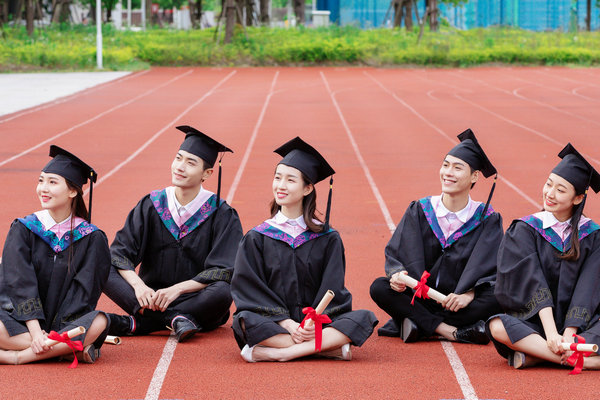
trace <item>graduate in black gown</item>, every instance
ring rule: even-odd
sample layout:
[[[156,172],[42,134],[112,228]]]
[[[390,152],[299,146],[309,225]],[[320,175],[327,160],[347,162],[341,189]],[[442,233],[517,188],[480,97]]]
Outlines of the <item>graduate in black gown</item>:
[[[104,292],[130,315],[126,316],[111,314],[111,335],[144,335],[158,330],[172,329],[180,342],[192,337],[196,332],[213,330],[228,320],[231,303],[230,284],[237,246],[243,234],[239,218],[236,211],[220,198],[220,159],[217,194],[203,188],[202,183],[212,175],[219,153],[233,151],[190,126],[179,126],[178,129],[186,134],[171,166],[172,186],[152,192],[142,198],[129,214],[122,229],[118,232],[111,246],[112,269]],[[134,270],[140,264],[139,275]]]
[[[378,332],[381,336],[401,336],[405,342],[411,342],[437,334],[449,340],[466,343],[485,344],[489,342],[484,330],[484,321],[500,309],[493,292],[496,269],[496,254],[503,232],[501,216],[490,205],[495,183],[485,204],[473,201],[468,193],[482,174],[487,177],[497,173],[470,129],[459,135],[460,143],[445,156],[440,171],[442,195],[427,197],[411,203],[385,249],[386,260],[385,265],[386,276],[374,281],[370,290],[372,299],[392,317]],[[399,278],[400,274],[406,274],[419,281],[425,270],[431,274],[427,281],[428,286],[448,296],[442,305],[431,299],[415,298],[412,306],[413,290],[408,290]]]
[[[329,227],[329,214],[331,201],[331,188],[324,224],[315,217],[316,195],[314,184],[332,175],[334,171],[323,157],[312,147],[297,137],[274,151],[284,157],[276,167],[272,187],[274,199],[271,204],[271,218],[248,232],[242,240],[237,254],[232,285],[232,295],[237,308],[232,327],[243,357],[247,362],[264,361],[285,361],[317,353],[325,357],[347,360],[351,359],[351,345],[361,346],[372,333],[377,321],[373,313],[366,310],[352,310],[352,296],[344,286],[345,266],[344,246],[338,232]],[[305,316],[303,309],[307,307],[315,308],[328,290],[332,290],[336,295],[324,312],[333,322],[323,324],[321,352],[317,351],[315,345],[315,326],[302,328],[300,324]]]
[[[596,192],[600,191],[600,175],[575,149],[570,143],[558,154],[562,159],[550,174],[542,190],[543,207],[544,211],[513,221],[503,239],[498,255],[498,273],[495,293],[506,314],[494,315],[488,322],[488,331],[499,353],[516,369],[533,365],[542,360],[564,364],[571,352],[562,350],[560,343],[574,343],[573,334],[578,334],[589,343],[600,344],[600,325],[598,311],[600,300],[600,226],[582,214],[589,186]],[[600,357],[589,357],[584,359],[584,368],[600,369]]]
[[[110,270],[110,256],[107,239],[104,233],[92,224],[82,196],[82,187],[88,180],[95,181],[97,176],[94,170],[69,152],[53,145],[50,149],[50,156],[54,158],[46,165],[40,174],[36,191],[41,203],[42,210],[13,222],[8,233],[4,246],[0,268],[0,364],[21,364],[61,356],[68,358],[72,351],[65,342],[49,347],[44,342],[51,331],[61,333],[80,326],[86,327],[86,333],[71,339],[82,342],[84,350],[76,355],[85,362],[93,363],[99,355],[99,350],[106,336],[108,321],[105,314],[95,309]],[[91,211],[91,189],[89,205]]]

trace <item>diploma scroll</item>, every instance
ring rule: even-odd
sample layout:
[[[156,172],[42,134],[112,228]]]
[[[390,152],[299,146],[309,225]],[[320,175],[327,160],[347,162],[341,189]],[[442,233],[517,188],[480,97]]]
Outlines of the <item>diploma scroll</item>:
[[[584,352],[598,352],[598,345],[596,344],[578,343],[577,342],[575,351]],[[561,343],[561,348],[566,351],[573,350],[571,347],[572,343]]]
[[[399,279],[412,289],[414,289],[420,282],[404,273],[399,273]],[[441,303],[445,300],[447,296],[431,288],[429,288],[427,292],[427,296],[432,299],[439,303]]]
[[[317,314],[323,314],[324,311],[334,297],[335,295],[333,291],[332,290],[328,290],[323,297],[317,306],[315,310]],[[310,327],[314,324],[312,319],[308,319],[307,321],[306,319],[304,326],[305,328]]]
[[[86,332],[86,330],[83,326],[79,326],[68,331],[67,335],[70,339]],[[52,346],[57,344],[61,342],[51,339],[46,338],[48,339],[45,340],[45,344],[49,346]]]
[[[113,345],[117,345],[121,344],[121,338],[117,336],[107,335],[105,339],[104,338],[104,343],[113,344]]]

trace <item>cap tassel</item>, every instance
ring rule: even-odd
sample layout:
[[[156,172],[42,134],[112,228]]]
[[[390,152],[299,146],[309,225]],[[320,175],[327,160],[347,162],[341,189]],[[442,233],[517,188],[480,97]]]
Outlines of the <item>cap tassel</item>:
[[[216,198],[217,204],[216,202],[216,206],[218,209],[220,205],[221,193],[221,181],[222,171],[221,164],[222,156],[219,160],[218,177],[218,184]]]
[[[90,171],[90,186],[88,202],[88,222],[91,223],[92,207],[93,187],[93,186],[95,179],[95,173],[92,169],[92,171]]]
[[[481,215],[481,219],[482,221],[485,217],[491,201],[493,194],[495,190],[498,174],[496,173],[492,187],[486,203],[482,213]]]
[[[329,223],[330,217],[331,205],[332,199],[332,195],[333,177],[331,177],[330,180],[329,185],[330,185],[327,203],[326,210],[325,221],[323,227],[323,232],[325,232],[329,231],[330,227]]]

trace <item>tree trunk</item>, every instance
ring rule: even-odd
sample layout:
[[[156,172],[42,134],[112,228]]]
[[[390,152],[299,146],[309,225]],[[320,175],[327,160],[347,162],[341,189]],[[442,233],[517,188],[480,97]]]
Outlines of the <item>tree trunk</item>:
[[[296,17],[296,20],[297,24],[295,25],[300,25],[305,23],[305,0],[293,0],[294,13]]]
[[[231,43],[234,31],[235,24],[236,18],[236,7],[235,0],[225,0],[225,10],[224,8],[226,22],[224,43]]]
[[[591,4],[591,0],[587,0],[586,3],[587,9],[586,20],[586,29],[587,31],[591,31],[591,15],[592,9]]]
[[[53,1],[52,15],[51,19],[51,23],[57,23],[61,20],[60,19],[62,8],[62,1],[60,0],[55,0],[57,1]]]
[[[428,0],[429,6],[429,20],[430,30],[434,32],[438,30],[438,11],[437,0]]]
[[[188,5],[190,12],[190,19],[193,27],[197,27],[199,25],[200,17],[198,17],[197,12],[196,5],[197,3],[201,3],[201,0],[197,0],[195,4],[192,0],[188,0]]]
[[[26,27],[28,35],[31,36],[33,35],[34,27],[34,13],[35,11],[34,0],[26,0]]]
[[[16,24],[22,20],[23,8],[23,1],[25,0],[18,0],[16,4],[15,11],[14,19]]]
[[[260,21],[262,25],[269,25],[270,21],[269,10],[269,1],[271,0],[259,0],[260,2]],[[312,0],[315,1],[317,0]]]
[[[7,0],[0,2],[0,25],[2,25],[8,22],[8,17],[9,7],[8,0]]]
[[[245,0],[246,18],[246,26],[253,26],[254,24],[254,0]]]

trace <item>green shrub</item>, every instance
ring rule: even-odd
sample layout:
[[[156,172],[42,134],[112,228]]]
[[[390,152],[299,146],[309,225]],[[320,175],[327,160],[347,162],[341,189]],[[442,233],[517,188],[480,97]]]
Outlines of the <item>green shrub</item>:
[[[299,28],[292,29],[256,27],[243,30],[237,26],[232,44],[215,43],[213,29],[187,31],[153,28],[143,32],[119,31],[108,25],[103,28],[104,66],[108,69],[139,69],[153,65],[162,66],[305,65],[345,65],[349,64],[380,66],[409,65],[434,66],[469,66],[492,63],[548,65],[600,65],[600,32],[565,33],[561,32],[532,32],[509,28],[480,28],[462,32],[445,25],[440,32],[426,32],[417,46],[418,29],[408,32],[403,30],[381,29],[362,30],[355,27]],[[96,32],[93,26],[73,26],[63,24],[36,30],[30,38],[23,27],[3,27],[0,39],[0,71],[43,69],[89,70],[96,68],[95,47]]]

